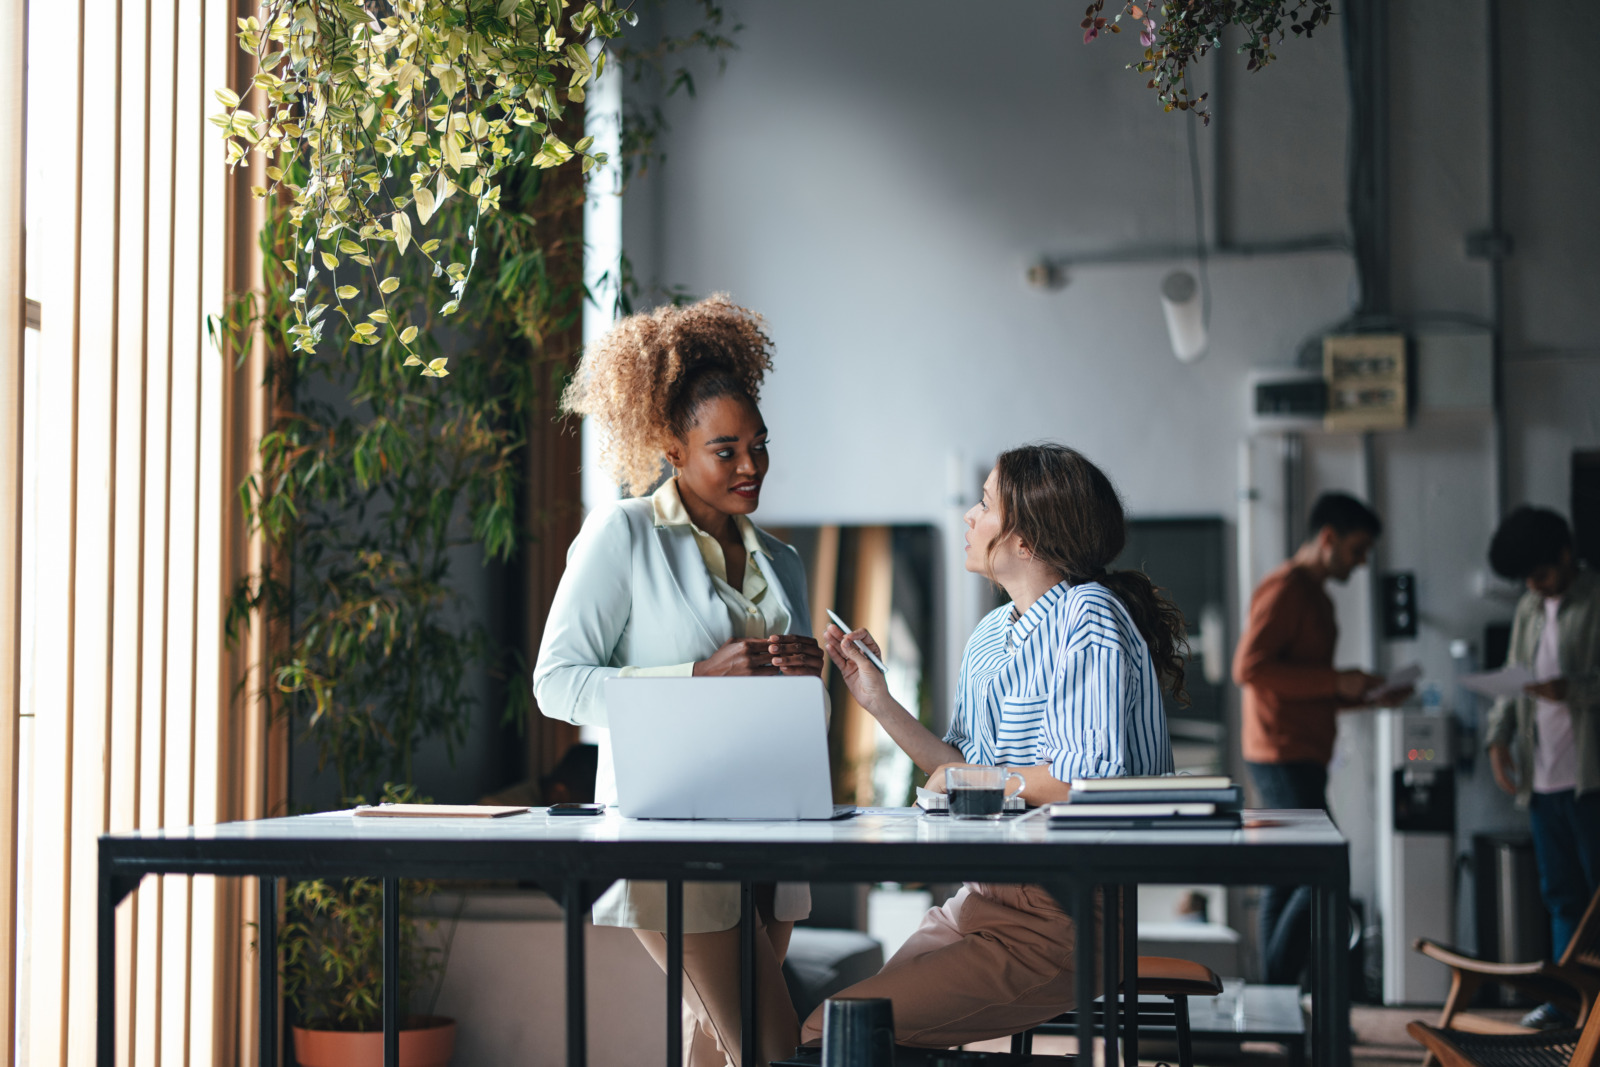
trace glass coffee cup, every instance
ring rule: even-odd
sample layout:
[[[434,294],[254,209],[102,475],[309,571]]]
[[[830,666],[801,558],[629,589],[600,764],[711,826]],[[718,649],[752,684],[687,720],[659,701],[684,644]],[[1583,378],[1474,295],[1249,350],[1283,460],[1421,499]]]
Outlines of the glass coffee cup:
[[[1023,777],[1004,767],[980,766],[946,767],[945,776],[949,815],[955,819],[1000,819],[1006,800],[1020,793],[1025,784]],[[1007,792],[1006,786],[1012,778],[1020,783],[1015,791]]]

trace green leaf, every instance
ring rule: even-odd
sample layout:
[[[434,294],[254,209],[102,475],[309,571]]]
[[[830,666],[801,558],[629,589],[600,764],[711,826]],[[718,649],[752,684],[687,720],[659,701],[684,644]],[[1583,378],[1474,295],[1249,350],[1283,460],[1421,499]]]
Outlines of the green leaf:
[[[424,186],[416,190],[415,199],[419,223],[426,224],[434,213],[436,205],[433,193]]]
[[[440,145],[446,164],[453,170],[458,173],[464,168],[464,162],[458,142],[458,136],[451,132],[447,132],[441,136]]]
[[[501,18],[509,17],[518,7],[519,0],[501,0],[497,9],[497,13]]]
[[[402,209],[392,217],[392,223],[399,252],[404,255],[411,242],[412,236],[412,230],[409,215]]]
[[[459,300],[450,300],[441,307],[440,312],[441,316],[448,316],[452,315],[457,311],[459,304]]]
[[[423,243],[420,247],[420,250],[425,253],[431,253],[435,251],[440,247],[441,241],[436,238]]]
[[[380,292],[387,294],[391,293],[398,289],[401,283],[399,276],[391,276],[382,280],[379,286]]]
[[[354,241],[347,239],[341,239],[338,244],[339,250],[347,254],[353,255],[362,253],[364,250],[363,246]]]

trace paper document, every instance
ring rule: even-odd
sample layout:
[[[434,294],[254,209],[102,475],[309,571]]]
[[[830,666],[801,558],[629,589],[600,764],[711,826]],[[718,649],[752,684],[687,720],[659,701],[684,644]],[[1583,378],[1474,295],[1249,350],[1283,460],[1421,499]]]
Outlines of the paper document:
[[[523,806],[462,805],[443,804],[384,804],[374,806],[362,805],[353,810],[354,816],[373,817],[429,818],[497,818],[529,812],[530,808]]]
[[[1501,670],[1467,675],[1460,678],[1460,684],[1472,691],[1490,697],[1515,697],[1523,695],[1525,687],[1536,681],[1531,669],[1521,665],[1508,665]]]
[[[1422,668],[1417,664],[1412,664],[1393,672],[1378,686],[1368,691],[1365,695],[1366,702],[1371,704],[1382,703],[1387,699],[1391,699],[1414,684],[1422,675]]]

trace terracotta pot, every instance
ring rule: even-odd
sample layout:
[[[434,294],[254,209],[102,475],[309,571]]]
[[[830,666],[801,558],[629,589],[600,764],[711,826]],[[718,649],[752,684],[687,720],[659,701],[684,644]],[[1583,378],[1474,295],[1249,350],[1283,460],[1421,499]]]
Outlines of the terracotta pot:
[[[309,1030],[297,1026],[293,1028],[295,1056],[301,1067],[383,1067],[383,1036],[381,1032]],[[455,1020],[439,1017],[420,1017],[406,1021],[416,1028],[402,1029],[399,1036],[399,1060],[401,1067],[446,1067],[453,1052],[456,1030]]]

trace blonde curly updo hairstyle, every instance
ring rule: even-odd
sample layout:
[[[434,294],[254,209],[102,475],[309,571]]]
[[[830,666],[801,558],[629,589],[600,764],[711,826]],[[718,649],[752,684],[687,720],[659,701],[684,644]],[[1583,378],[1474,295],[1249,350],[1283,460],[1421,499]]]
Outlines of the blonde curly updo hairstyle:
[[[763,377],[772,368],[770,339],[765,332],[763,318],[719,293],[690,306],[668,306],[629,316],[585,350],[572,381],[562,396],[562,412],[594,418],[600,430],[600,462],[620,488],[636,497],[648,493],[661,475],[665,451],[673,440],[685,437],[703,403],[722,396],[740,396],[756,404]]]

